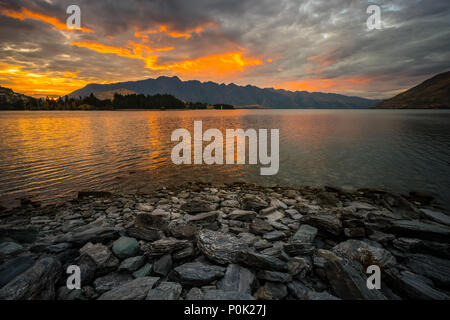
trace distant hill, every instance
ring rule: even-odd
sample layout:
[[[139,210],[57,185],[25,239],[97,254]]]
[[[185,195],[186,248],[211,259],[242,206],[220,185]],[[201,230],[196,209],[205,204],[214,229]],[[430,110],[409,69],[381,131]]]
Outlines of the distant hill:
[[[124,89],[118,89],[116,90],[101,92],[94,93],[94,94],[98,99],[103,100],[107,99],[112,100],[113,100],[115,94],[119,94],[124,96],[127,95],[136,94],[136,92],[130,90]]]
[[[341,95],[339,94],[314,92],[277,90],[270,88],[262,89],[251,85],[243,86],[239,86],[232,83],[227,85],[213,82],[202,82],[194,80],[188,81],[182,81],[177,77],[168,77],[162,76],[158,78],[110,84],[89,84],[84,87],[69,94],[69,97],[84,97],[94,93],[96,96],[98,93],[117,90],[129,90],[141,94],[151,95],[158,94],[170,94],[185,101],[199,102],[211,104],[228,104],[236,106],[249,106],[256,105],[263,106],[267,108],[285,108],[289,109],[310,108],[326,109],[327,108],[350,109],[361,109],[375,106],[381,100],[372,100],[358,97]]]
[[[437,75],[406,91],[390,99],[383,101],[374,108],[383,109],[439,109],[450,108],[450,71]]]
[[[2,107],[2,105],[17,106],[21,106],[35,99],[33,99],[33,98],[20,93],[16,93],[11,89],[3,87],[0,86],[0,107]]]

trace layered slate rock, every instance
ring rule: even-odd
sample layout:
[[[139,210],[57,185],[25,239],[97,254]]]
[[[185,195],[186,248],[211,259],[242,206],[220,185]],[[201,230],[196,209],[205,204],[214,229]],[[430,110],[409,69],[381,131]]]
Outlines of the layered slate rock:
[[[59,261],[51,257],[47,257],[39,260],[31,267],[16,277],[11,281],[0,289],[0,300],[46,300],[55,298],[55,285],[59,279],[61,274],[61,265]]]
[[[164,238],[166,239],[161,239],[145,245],[142,248],[142,249],[148,257],[160,256],[174,252],[189,247],[189,240],[181,240],[173,238]]]
[[[412,254],[407,256],[405,260],[405,264],[412,270],[416,273],[424,276],[432,280],[439,285],[444,286],[442,287],[450,288],[450,261],[432,256],[428,255],[420,254]]]
[[[150,290],[147,295],[146,300],[178,300],[180,296],[182,291],[182,287],[180,284],[173,282],[162,282],[155,288]]]
[[[229,215],[229,218],[234,220],[245,221],[252,221],[256,215],[256,212],[251,210],[245,210],[235,209],[237,210],[233,210]]]
[[[30,256],[20,256],[6,262],[0,266],[0,288],[5,285],[17,276],[25,271],[31,267],[34,263],[34,259]]]
[[[203,229],[204,230],[199,231],[197,237],[197,245],[198,247],[208,259],[220,264],[225,264],[234,263],[237,261],[237,257],[240,252],[247,249],[246,244],[241,240],[230,234]]]
[[[183,210],[187,212],[188,213],[193,214],[205,212],[208,212],[216,210],[217,206],[217,204],[201,199],[191,199],[181,206],[181,210]]]
[[[242,251],[238,256],[238,262],[253,268],[269,270],[278,271],[284,271],[286,268],[286,263],[275,257],[250,251]]]
[[[68,243],[74,243],[77,245],[83,245],[89,242],[98,243],[102,243],[106,241],[116,239],[118,236],[118,230],[112,227],[104,227],[100,226],[98,227],[94,227],[78,232],[71,232],[63,235],[55,239],[55,243],[67,242]]]
[[[333,235],[340,235],[342,228],[342,224],[340,220],[334,215],[328,214],[315,214],[317,215],[313,215],[309,216],[308,221],[309,224],[319,229],[320,230],[327,232]]]
[[[121,286],[121,285],[130,281],[134,279],[128,274],[111,273],[104,276],[97,278],[93,283],[93,285],[97,293],[101,294],[111,290],[114,288]]]
[[[169,277],[174,281],[180,283],[184,286],[201,286],[206,285],[210,283],[223,277],[225,272],[225,268],[220,266],[206,264],[199,262],[189,262],[191,263],[186,263],[175,268],[174,268]]]
[[[84,246],[80,250],[80,254],[79,263],[93,264],[96,268],[96,273],[103,274],[113,270],[118,267],[119,261],[112,253],[109,248],[99,243],[97,244],[93,244],[89,242]]]
[[[229,264],[226,270],[225,275],[222,279],[218,281],[217,285],[218,289],[225,291],[241,292],[251,294],[253,288],[256,280],[255,275],[248,269],[243,267],[236,264]]]
[[[243,198],[241,202],[244,210],[253,210],[258,211],[267,207],[268,203],[259,197],[255,195],[251,194],[246,194]]]
[[[354,300],[386,300],[386,297],[377,290],[369,290],[366,282],[366,278],[358,265],[347,260],[341,258],[329,251],[320,249],[317,253],[326,260],[325,265],[325,270],[328,281],[329,281],[333,291],[337,296],[343,299]]]
[[[396,261],[395,257],[388,251],[382,248],[372,246],[363,241],[355,240],[351,239],[340,243],[333,248],[332,251],[339,255],[348,259],[353,260],[360,262],[362,266],[366,268],[371,265],[376,265],[382,268],[387,268],[395,265]]]
[[[288,293],[287,288],[284,284],[277,282],[273,282],[267,281],[265,284],[256,291],[255,296],[257,299],[268,300],[279,300],[284,298]]]
[[[399,271],[395,269],[389,269],[384,272],[386,282],[398,292],[410,299],[431,300],[446,300],[450,299],[450,297],[446,294],[437,290],[433,285],[432,281],[424,277],[409,271]]]
[[[98,300],[141,300],[145,299],[149,291],[153,288],[160,278],[156,277],[144,277],[142,278],[138,278],[134,280],[125,283],[106,292],[99,297]]]
[[[432,220],[444,225],[450,226],[450,216],[447,215],[441,212],[439,212],[427,209],[422,209],[420,210],[423,215],[431,220]]]
[[[133,225],[127,228],[127,232],[129,236],[140,240],[151,241],[155,241],[161,239],[162,235],[162,231],[166,229],[168,224],[168,217],[164,215],[160,214],[138,214],[136,217]]]

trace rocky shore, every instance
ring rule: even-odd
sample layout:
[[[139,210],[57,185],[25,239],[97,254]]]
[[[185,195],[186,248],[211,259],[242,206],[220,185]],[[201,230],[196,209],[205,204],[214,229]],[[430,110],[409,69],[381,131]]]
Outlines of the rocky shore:
[[[63,204],[42,207],[37,203],[25,199],[20,207],[10,210],[0,210],[0,299],[27,299],[170,300],[259,299],[263,300],[394,299],[429,299],[448,300],[450,295],[450,217],[440,208],[435,206],[430,196],[417,193],[400,195],[380,190],[362,189],[350,193],[333,187],[311,188],[263,187],[240,183],[222,185],[194,184],[156,190],[150,194],[121,195],[104,192],[79,192],[78,198]],[[78,265],[81,271],[81,289],[69,290],[66,285],[68,265]],[[367,266],[376,265],[381,269],[381,290],[367,288]]]

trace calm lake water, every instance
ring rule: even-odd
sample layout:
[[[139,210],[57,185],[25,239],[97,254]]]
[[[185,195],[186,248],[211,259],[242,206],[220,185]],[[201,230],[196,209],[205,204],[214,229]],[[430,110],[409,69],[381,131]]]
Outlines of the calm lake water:
[[[287,185],[332,185],[348,188],[379,187],[399,192],[415,190],[433,193],[447,206],[450,202],[450,111],[350,110],[238,110],[222,111],[205,110],[201,111],[161,111],[71,112],[32,112],[12,111],[0,112],[0,204],[11,207],[18,198],[25,197],[51,202],[75,197],[78,190],[89,189],[125,192],[145,191],[157,186],[198,180],[215,182],[244,181],[270,185],[275,183]],[[173,165],[170,156],[174,143],[170,141],[172,131],[178,128],[188,128],[193,135],[193,120],[203,120],[203,129],[218,128],[225,134],[225,129],[267,128],[280,129],[280,172],[273,176],[259,176],[260,165]]]

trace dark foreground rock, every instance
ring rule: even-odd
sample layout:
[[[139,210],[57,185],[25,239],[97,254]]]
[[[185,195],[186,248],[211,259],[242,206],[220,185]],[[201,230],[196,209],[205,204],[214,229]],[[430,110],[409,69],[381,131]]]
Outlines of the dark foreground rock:
[[[21,206],[12,210],[3,210],[0,219],[0,299],[123,300],[266,300],[413,299],[447,300],[450,287],[450,230],[448,214],[432,202],[432,198],[415,194],[399,195],[380,190],[362,189],[355,192],[348,192],[334,188],[308,188],[265,187],[240,183],[224,185],[199,184],[158,189],[148,195],[126,195],[98,192],[83,192],[79,198],[63,204],[44,207],[24,201]],[[71,290],[66,285],[69,265],[79,266],[81,275],[81,290]],[[368,286],[372,270],[380,270],[381,289]]]

